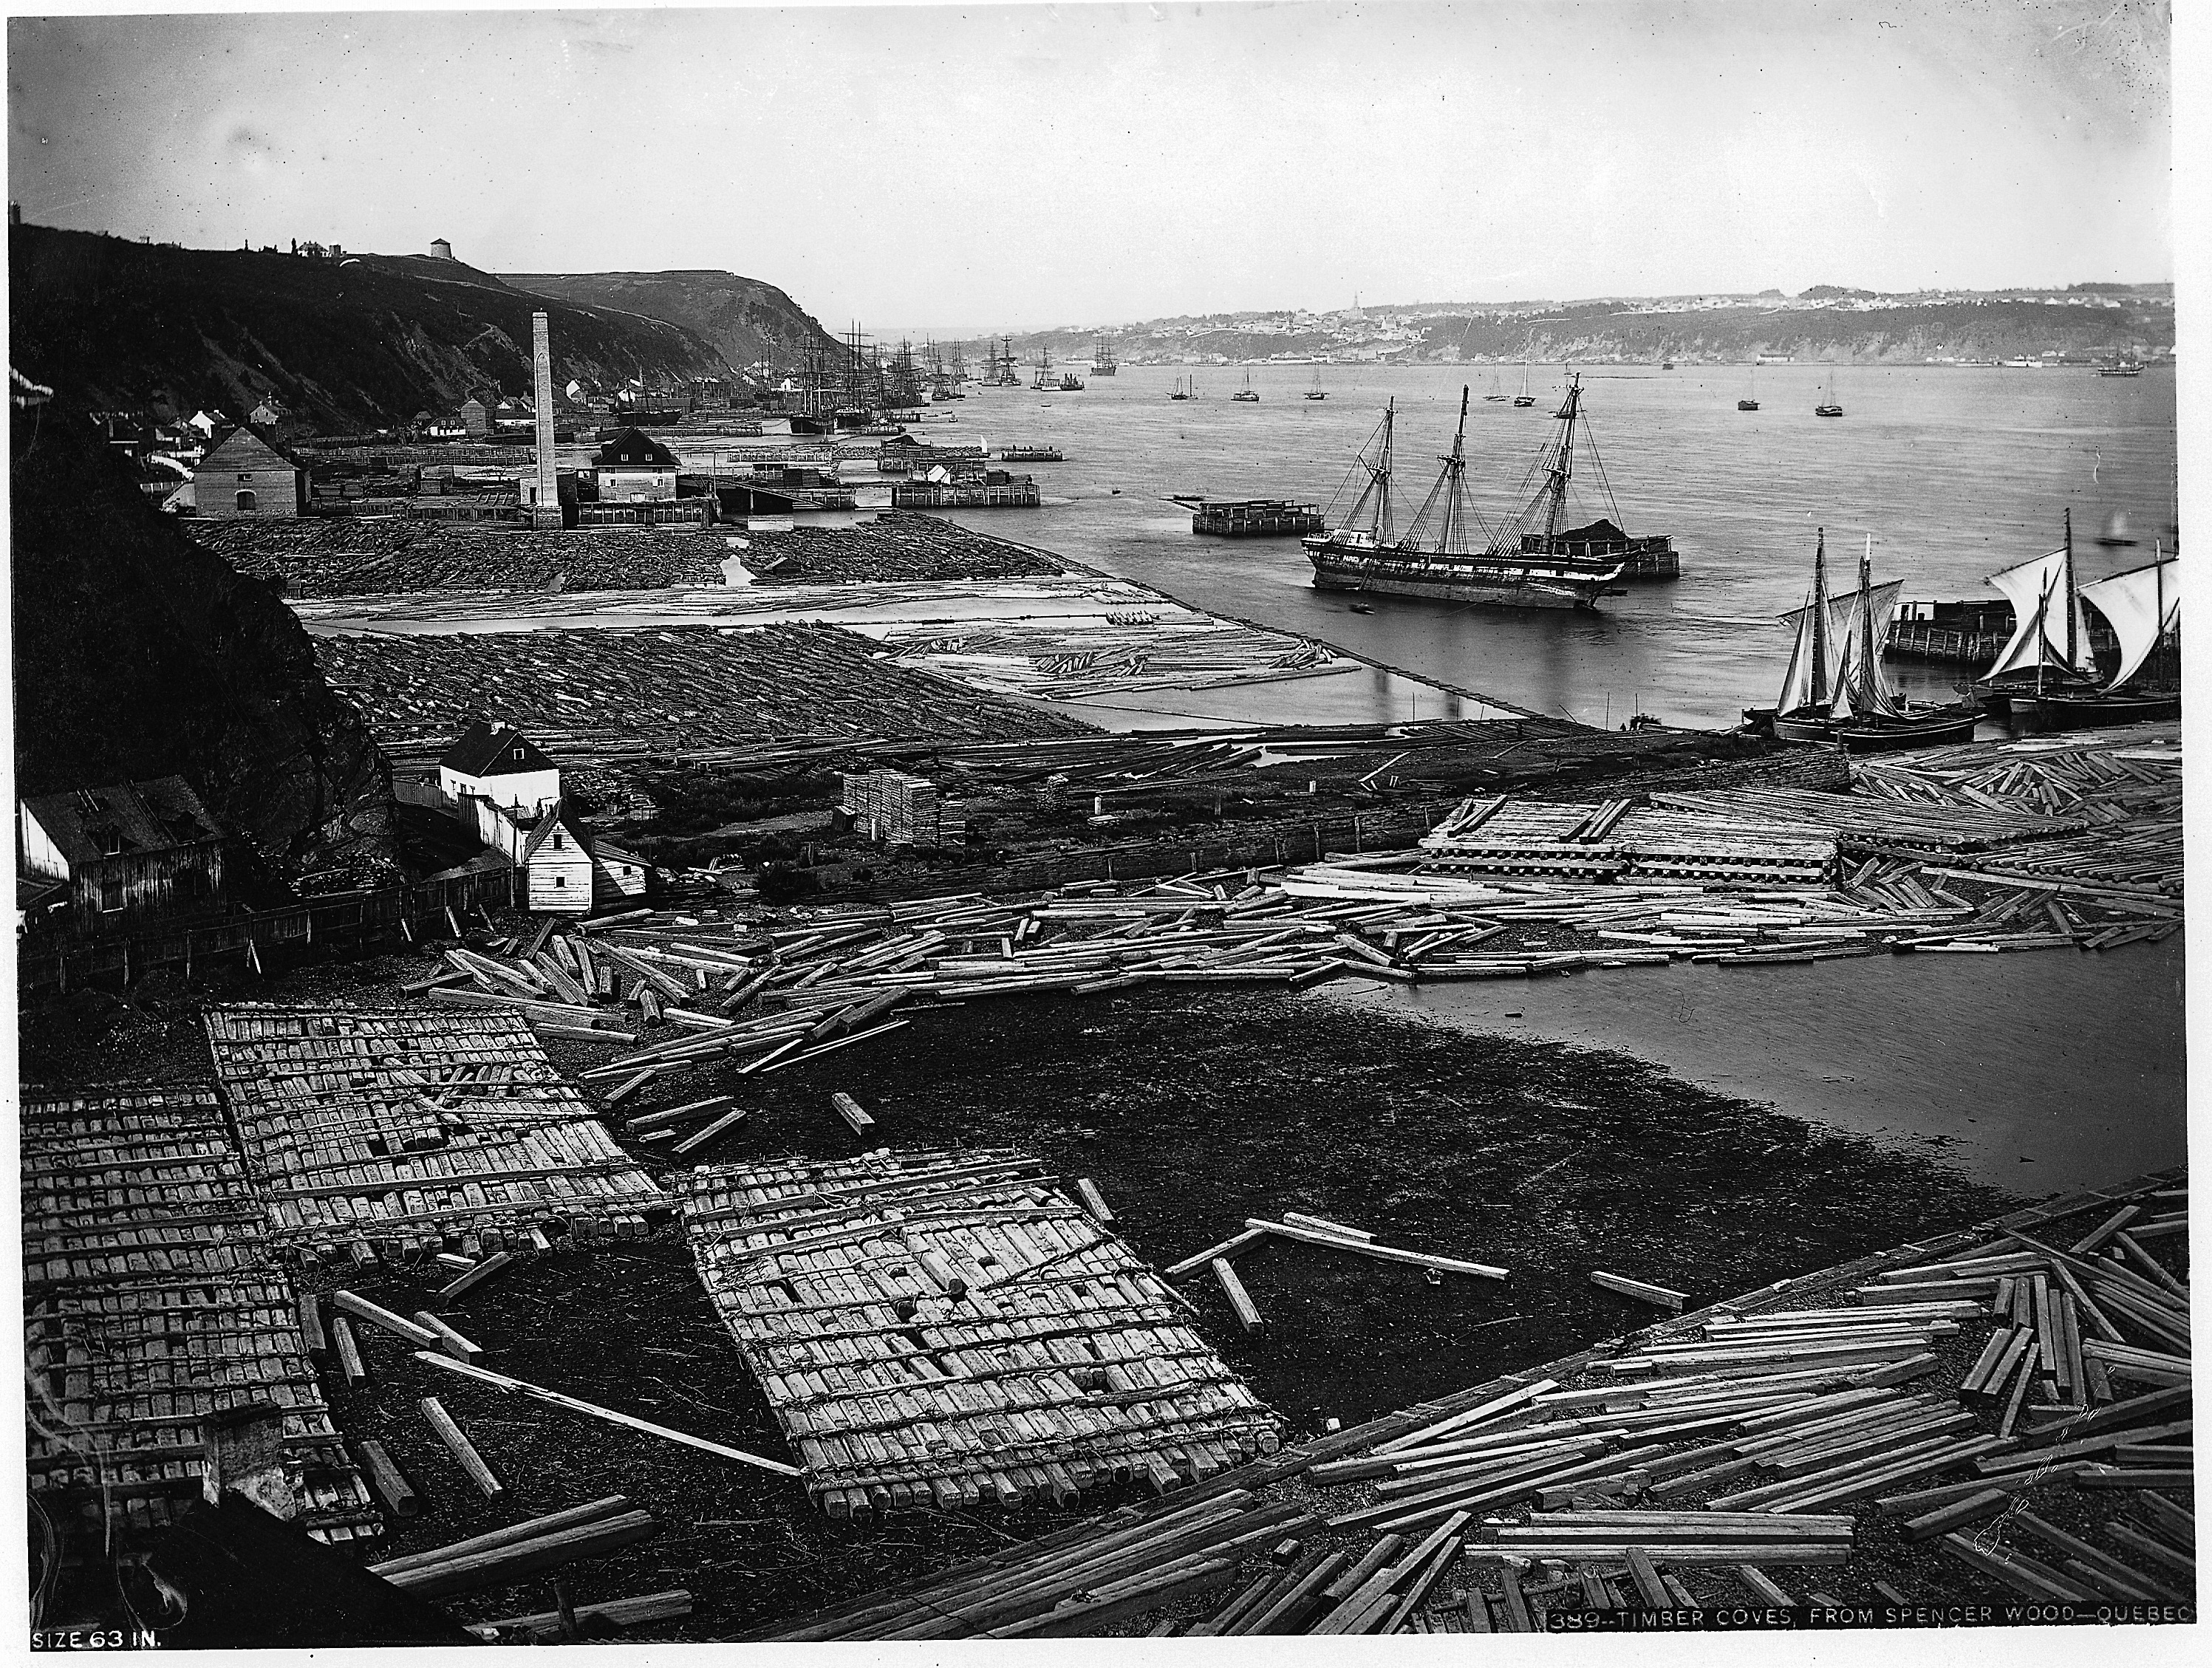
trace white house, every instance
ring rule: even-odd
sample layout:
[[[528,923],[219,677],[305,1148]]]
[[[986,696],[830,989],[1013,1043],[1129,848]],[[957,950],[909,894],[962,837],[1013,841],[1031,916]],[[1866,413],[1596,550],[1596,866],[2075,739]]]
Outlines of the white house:
[[[462,735],[439,760],[439,785],[442,798],[466,821],[471,814],[465,803],[469,798],[488,802],[493,807],[518,809],[533,816],[553,806],[562,796],[559,768],[515,727],[480,720]]]

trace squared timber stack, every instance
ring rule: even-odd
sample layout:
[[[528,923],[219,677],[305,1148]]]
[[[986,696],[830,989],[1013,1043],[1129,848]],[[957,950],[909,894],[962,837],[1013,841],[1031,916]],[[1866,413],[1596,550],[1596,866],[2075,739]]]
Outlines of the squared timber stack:
[[[702,1277],[803,1464],[811,1495],[834,1519],[921,1503],[949,1507],[1044,1494],[1064,1503],[1094,1484],[1141,1477],[1161,1490],[1210,1476],[1277,1446],[1276,1419],[1197,1334],[1159,1277],[1055,1188],[1042,1162],[1008,1149],[870,1154],[856,1160],[789,1160],[696,1169],[683,1182],[682,1207]]]
[[[327,1542],[379,1535],[382,1522],[331,1422],[301,1334],[295,1293],[270,1256],[261,1212],[224,1113],[210,1087],[115,1089],[24,1102],[21,1117],[21,1189],[29,1485],[58,1520],[99,1523],[105,1497],[118,1524],[145,1529],[164,1524],[200,1495],[210,1415],[258,1403],[282,1410],[283,1446],[306,1530]]]
[[[301,1259],[421,1259],[449,1248],[472,1256],[531,1250],[530,1228],[583,1242],[641,1235],[672,1207],[649,1177],[595,1120],[580,1094],[557,1077],[522,1016],[498,1010],[441,1011],[248,1004],[213,1010],[206,1018],[211,1047],[278,1250]]]

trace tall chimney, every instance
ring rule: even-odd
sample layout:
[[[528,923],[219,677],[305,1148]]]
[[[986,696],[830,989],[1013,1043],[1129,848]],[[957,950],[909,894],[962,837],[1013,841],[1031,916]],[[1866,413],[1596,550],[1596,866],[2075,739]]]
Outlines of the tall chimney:
[[[536,418],[537,497],[531,522],[534,529],[558,531],[562,523],[557,494],[549,321],[546,312],[536,312],[532,320]]]

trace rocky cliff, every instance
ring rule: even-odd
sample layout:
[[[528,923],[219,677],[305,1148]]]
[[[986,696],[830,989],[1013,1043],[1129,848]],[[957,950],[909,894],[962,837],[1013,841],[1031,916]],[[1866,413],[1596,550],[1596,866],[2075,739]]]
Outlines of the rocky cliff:
[[[572,275],[508,274],[503,279],[516,288],[558,298],[578,306],[619,312],[682,325],[709,343],[735,368],[768,364],[780,375],[795,367],[809,344],[836,351],[837,344],[779,288],[726,271],[702,270],[660,272]]]
[[[192,543],[139,494],[96,440],[88,420],[58,403],[15,414],[11,454],[15,765],[21,795],[176,773],[185,777],[225,828],[247,840],[280,878],[319,876],[317,891],[395,879],[389,767],[356,711],[324,682],[306,632],[267,584],[243,577]]]
[[[201,251],[137,243],[103,235],[27,226],[10,229],[11,360],[16,369],[92,408],[184,416],[205,405],[242,418],[264,397],[323,432],[354,432],[405,422],[422,410],[448,415],[472,393],[528,394],[532,311],[550,314],[556,385],[575,378],[609,385],[728,373],[722,355],[696,333],[663,318],[586,307],[523,292],[460,263],[416,257],[350,256],[339,262],[275,252]]]

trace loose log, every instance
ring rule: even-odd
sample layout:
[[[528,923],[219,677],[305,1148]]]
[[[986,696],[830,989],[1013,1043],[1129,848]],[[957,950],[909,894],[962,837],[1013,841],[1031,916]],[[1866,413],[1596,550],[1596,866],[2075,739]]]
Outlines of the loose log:
[[[550,1535],[578,1525],[611,1518],[629,1510],[628,1498],[617,1495],[528,1519],[458,1542],[389,1559],[368,1566],[370,1573],[387,1578],[403,1571],[456,1560],[473,1554]]]
[[[1678,1313],[1683,1309],[1686,1296],[1682,1293],[1647,1283],[1600,1271],[1593,1271],[1590,1278],[1594,1283],[1602,1288]]]
[[[1211,1270],[1240,1324],[1248,1333],[1262,1330],[1264,1320],[1231,1263],[1224,1259],[1214,1259],[1210,1265]]]
[[[1505,1269],[1383,1246],[1371,1241],[1348,1239],[1283,1223],[1247,1218],[1247,1228],[1310,1244],[1389,1261],[1450,1273],[1502,1281],[1509,1277]]]
[[[464,1362],[473,1362],[483,1352],[479,1347],[430,1312],[423,1311],[417,1313],[416,1319],[420,1325],[432,1333],[446,1352]]]
[[[360,1439],[355,1444],[368,1482],[386,1511],[393,1517],[405,1519],[419,1515],[423,1507],[421,1496],[408,1482],[381,1443],[371,1439]]]
[[[441,1302],[450,1304],[471,1289],[499,1272],[514,1260],[514,1253],[501,1251],[483,1260],[441,1290],[438,1295]]]
[[[505,1489],[460,1428],[435,1397],[424,1397],[417,1404],[433,1429],[466,1475],[487,1498],[496,1498]]]
[[[428,1328],[343,1289],[331,1294],[336,1307],[422,1348],[437,1347],[441,1341],[437,1334]]]
[[[585,1558],[602,1556],[657,1533],[659,1526],[645,1511],[635,1511],[583,1524],[555,1533],[394,1573],[386,1577],[393,1585],[421,1597],[435,1598],[483,1587],[508,1585],[529,1574]]]
[[[633,1627],[690,1615],[694,1607],[694,1595],[688,1590],[679,1589],[574,1605],[571,1613],[577,1622],[599,1621],[617,1626]],[[493,1622],[467,1624],[469,1630],[489,1643],[519,1632],[538,1641],[558,1635],[562,1619],[561,1611],[554,1610],[501,1618]]]

